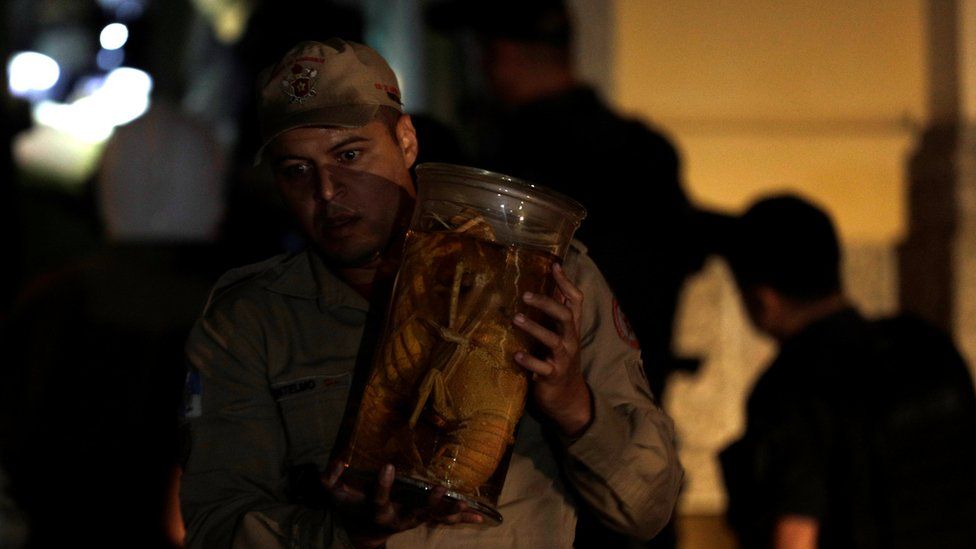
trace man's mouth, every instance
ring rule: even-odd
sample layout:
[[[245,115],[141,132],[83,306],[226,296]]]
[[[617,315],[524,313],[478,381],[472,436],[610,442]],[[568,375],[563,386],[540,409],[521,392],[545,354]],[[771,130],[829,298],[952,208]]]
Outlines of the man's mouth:
[[[359,219],[359,216],[351,213],[344,213],[329,216],[327,217],[323,217],[321,223],[323,228],[328,229],[335,229],[351,223]]]

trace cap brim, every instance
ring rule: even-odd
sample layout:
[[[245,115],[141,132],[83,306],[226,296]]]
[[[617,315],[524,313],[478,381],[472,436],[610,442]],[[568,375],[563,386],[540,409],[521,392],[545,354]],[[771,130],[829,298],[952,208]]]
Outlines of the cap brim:
[[[318,126],[351,128],[364,126],[375,117],[380,105],[344,105],[342,106],[332,106],[319,109],[296,112],[289,116],[284,117],[276,121],[275,125],[264,129],[262,133],[266,136],[256,154],[253,166],[261,164],[265,148],[277,137],[293,129],[304,127],[314,127]]]

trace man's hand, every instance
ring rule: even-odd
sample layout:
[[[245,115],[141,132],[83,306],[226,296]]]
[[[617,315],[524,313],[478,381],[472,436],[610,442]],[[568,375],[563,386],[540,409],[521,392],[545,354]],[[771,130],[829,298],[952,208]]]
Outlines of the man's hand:
[[[478,514],[470,511],[466,504],[445,498],[446,488],[440,487],[433,489],[423,504],[409,505],[394,501],[391,496],[395,475],[394,467],[388,463],[380,470],[375,486],[370,487],[367,492],[359,490],[342,481],[341,476],[345,468],[342,463],[333,464],[330,474],[321,479],[332,496],[334,509],[342,519],[342,524],[356,546],[363,549],[371,549],[383,546],[391,535],[414,528],[422,523],[435,524],[481,523],[484,519]]]
[[[514,324],[543,344],[548,350],[546,358],[537,358],[525,351],[515,353],[515,360],[533,374],[532,394],[535,402],[541,411],[553,420],[566,436],[575,437],[585,431],[592,419],[592,398],[581,369],[579,353],[583,294],[566,276],[559,264],[553,264],[553,276],[557,286],[553,297],[530,293],[524,295],[523,300],[526,304],[539,310],[554,321],[556,327],[552,331],[522,314],[517,314],[513,320]]]

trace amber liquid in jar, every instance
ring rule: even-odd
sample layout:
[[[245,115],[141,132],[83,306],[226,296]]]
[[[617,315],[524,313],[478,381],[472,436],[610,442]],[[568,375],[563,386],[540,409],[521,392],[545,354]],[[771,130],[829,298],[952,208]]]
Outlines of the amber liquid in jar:
[[[494,506],[500,493],[514,442],[515,429],[524,409],[528,380],[527,372],[513,360],[516,351],[535,349],[536,341],[511,323],[517,311],[543,323],[542,313],[524,305],[522,295],[527,291],[548,295],[553,289],[551,270],[556,257],[548,253],[493,242],[455,231],[409,232],[404,257],[395,286],[384,339],[378,349],[350,441],[349,467],[360,472],[374,472],[387,463],[393,463],[399,475],[445,487],[471,499]]]

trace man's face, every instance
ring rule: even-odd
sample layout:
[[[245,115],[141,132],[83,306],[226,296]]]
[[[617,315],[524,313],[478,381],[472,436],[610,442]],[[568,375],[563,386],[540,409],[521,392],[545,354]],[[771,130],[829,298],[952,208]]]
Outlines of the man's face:
[[[518,91],[523,86],[521,79],[525,77],[520,73],[519,68],[524,62],[519,54],[519,45],[515,42],[503,39],[493,39],[485,41],[483,48],[483,69],[487,78],[487,82],[492,93],[503,105],[515,105],[519,103]]]
[[[769,286],[760,284],[741,290],[746,310],[752,324],[758,331],[780,341],[785,337],[784,328],[788,323],[787,317],[791,314],[786,305],[786,300],[780,292]]]
[[[276,138],[269,146],[268,155],[276,184],[307,235],[318,249],[328,260],[341,267],[362,267],[374,264],[393,236],[407,219],[413,206],[414,186],[408,171],[416,156],[416,137],[409,117],[403,116],[397,124],[396,140],[382,122],[375,120],[359,128],[313,127],[293,129]]]

